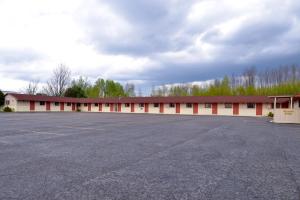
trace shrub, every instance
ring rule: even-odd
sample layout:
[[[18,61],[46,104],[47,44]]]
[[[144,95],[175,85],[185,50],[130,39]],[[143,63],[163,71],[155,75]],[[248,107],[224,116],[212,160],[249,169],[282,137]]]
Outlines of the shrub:
[[[77,112],[81,112],[81,109],[77,109]]]
[[[274,117],[274,114],[271,112],[269,112],[268,115],[268,117]]]
[[[3,111],[6,112],[13,112],[13,110],[9,107],[4,107]]]

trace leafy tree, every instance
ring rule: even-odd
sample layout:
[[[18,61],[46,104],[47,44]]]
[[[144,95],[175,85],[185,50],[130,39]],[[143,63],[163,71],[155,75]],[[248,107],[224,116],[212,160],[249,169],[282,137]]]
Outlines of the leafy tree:
[[[78,85],[72,85],[71,87],[67,88],[67,89],[64,96],[67,97],[83,98],[86,98],[87,97],[86,93],[84,89]]]
[[[67,89],[64,95],[65,97],[69,97],[84,98],[89,96],[86,93],[87,90],[90,86],[88,79],[80,76],[77,80],[73,80],[70,87],[68,88]]]
[[[0,106],[3,106],[4,105],[5,97],[4,93],[0,90]]]

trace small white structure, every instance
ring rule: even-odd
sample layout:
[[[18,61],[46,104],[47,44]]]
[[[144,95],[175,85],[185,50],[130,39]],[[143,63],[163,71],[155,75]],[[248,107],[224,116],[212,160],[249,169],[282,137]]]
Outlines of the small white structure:
[[[300,93],[299,95],[293,96],[289,95],[281,96],[271,96],[269,97],[274,99],[273,107],[274,109],[274,117],[273,122],[276,123],[300,123]],[[278,101],[282,102],[284,102],[279,104]],[[279,106],[281,105],[286,105],[284,106]]]

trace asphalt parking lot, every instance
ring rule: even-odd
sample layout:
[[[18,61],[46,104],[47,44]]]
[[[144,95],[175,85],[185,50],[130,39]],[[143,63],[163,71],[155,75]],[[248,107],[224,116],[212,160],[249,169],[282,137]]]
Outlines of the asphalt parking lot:
[[[282,199],[287,200],[300,199],[300,125],[284,125],[272,124],[265,118],[230,117],[208,116],[179,116],[130,114],[72,113],[16,113],[8,114],[0,113],[0,199],[40,200],[55,199],[81,199],[92,200],[120,199],[124,200],[139,199],[183,199]]]

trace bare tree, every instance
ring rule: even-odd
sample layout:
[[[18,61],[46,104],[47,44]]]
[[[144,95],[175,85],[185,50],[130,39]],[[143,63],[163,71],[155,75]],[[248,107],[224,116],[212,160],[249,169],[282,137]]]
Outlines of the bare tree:
[[[27,87],[26,87],[24,92],[27,94],[34,95],[37,93],[39,85],[39,80],[32,80],[28,83]]]
[[[52,77],[47,82],[47,86],[44,88],[47,95],[56,96],[63,96],[65,91],[66,91],[67,87],[70,83],[71,77],[71,72],[69,68],[62,64],[55,69],[54,69]]]

